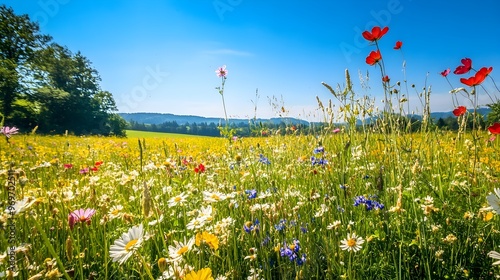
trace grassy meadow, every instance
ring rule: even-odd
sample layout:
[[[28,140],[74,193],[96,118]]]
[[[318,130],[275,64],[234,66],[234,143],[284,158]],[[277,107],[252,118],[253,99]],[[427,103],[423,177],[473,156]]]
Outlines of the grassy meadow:
[[[102,138],[94,137],[15,135],[0,143],[1,177],[6,186],[2,192],[2,208],[7,209],[10,199],[16,200],[13,216],[6,209],[2,216],[1,271],[7,271],[12,260],[17,268],[17,279],[205,279],[210,269],[213,279],[495,279],[500,273],[487,254],[500,244],[499,219],[485,198],[498,184],[500,158],[498,141],[492,141],[486,133],[455,133],[435,131],[410,134],[348,133],[343,131],[314,136],[302,135],[296,131],[294,135],[234,139],[199,137]],[[12,198],[5,193],[12,180],[15,186]],[[13,235],[15,242],[5,237]]]
[[[202,137],[204,136],[190,135],[182,134],[170,133],[152,132],[146,131],[130,130],[126,130],[126,134],[128,138],[142,138],[140,139],[147,138],[195,138]]]

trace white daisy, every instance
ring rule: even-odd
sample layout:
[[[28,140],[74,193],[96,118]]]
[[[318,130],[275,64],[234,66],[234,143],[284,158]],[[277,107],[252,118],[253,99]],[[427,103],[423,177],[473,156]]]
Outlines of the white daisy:
[[[187,197],[188,197],[184,192],[180,194],[171,198],[168,202],[168,206],[171,207],[177,206],[178,205],[182,205],[187,202]]]
[[[202,206],[198,214],[200,218],[203,218],[208,221],[212,221],[213,219],[213,210],[211,205],[209,205],[206,207]]]
[[[16,201],[14,205],[10,206],[7,206],[6,210],[5,208],[5,213],[7,213],[10,215],[16,215],[25,211],[31,207],[32,205],[36,200],[34,197],[26,197],[22,200]]]
[[[213,192],[203,191],[204,201],[207,202],[212,203],[221,201],[226,199],[227,198],[226,195],[219,192]]]
[[[117,218],[122,217],[124,213],[122,212],[123,208],[123,206],[121,205],[114,205],[116,206],[112,206],[109,212],[109,216],[110,220]]]
[[[348,233],[347,238],[341,241],[340,249],[350,251],[356,252],[360,250],[361,248],[361,244],[365,243],[363,238],[356,235],[356,233]]]
[[[491,193],[487,196],[487,200],[491,208],[498,214],[500,214],[500,189],[495,187],[494,192],[495,193]]]
[[[206,217],[202,217],[198,216],[190,221],[186,226],[187,229],[189,230],[200,229],[204,227],[207,220]]]
[[[119,262],[119,264],[123,264],[141,245],[144,239],[144,233],[143,226],[141,223],[139,226],[135,226],[129,229],[128,233],[124,233],[120,239],[115,240],[114,245],[110,245],[110,257],[112,257],[114,262]]]
[[[170,262],[176,262],[180,261],[185,253],[189,252],[192,248],[195,242],[195,240],[193,236],[189,241],[184,240],[184,242],[179,242],[174,240],[174,245],[176,246],[169,245],[168,250],[169,250],[169,254]]]
[[[490,251],[488,254],[488,256],[492,258],[498,260],[492,264],[493,266],[498,265],[500,265],[500,253],[499,253],[495,251]]]

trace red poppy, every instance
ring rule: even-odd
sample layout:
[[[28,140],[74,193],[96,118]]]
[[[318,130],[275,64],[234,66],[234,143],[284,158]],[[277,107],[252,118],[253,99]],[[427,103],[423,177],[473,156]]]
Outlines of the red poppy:
[[[74,166],[71,164],[64,164],[64,168],[66,169],[70,169]]]
[[[97,172],[98,171],[98,167],[94,166],[95,167],[91,167],[90,170],[94,172]]]
[[[99,167],[101,165],[102,165],[103,162],[102,161],[99,161],[95,162],[94,166]]]
[[[203,164],[199,164],[198,166],[194,168],[194,172],[197,173],[203,173],[205,170],[205,166]]]
[[[445,77],[450,73],[450,69],[449,68],[440,73],[443,77]]]
[[[453,114],[457,117],[461,116],[465,114],[467,110],[465,106],[458,106],[457,108],[453,110]]]
[[[403,43],[401,41],[397,41],[394,47],[395,50],[399,50],[402,46]]]
[[[493,134],[500,134],[500,123],[494,123],[492,126],[488,127],[489,132]]]
[[[475,86],[481,84],[484,80],[491,72],[493,68],[491,67],[488,68],[484,67],[480,69],[474,76],[467,79],[465,78],[461,78],[460,81],[464,84],[470,86]]]
[[[465,58],[461,60],[462,65],[459,66],[455,69],[454,74],[461,75],[459,74],[464,74],[470,71],[472,67],[472,63],[471,59],[467,58]]]
[[[493,69],[493,67],[485,68],[487,67],[482,67],[477,73],[477,74],[482,75],[486,76],[485,77],[489,75]]]
[[[382,59],[381,55],[379,50],[375,51],[372,51],[366,59],[366,63],[370,65],[374,65],[379,61]]]
[[[372,28],[372,32],[366,31],[363,32],[362,35],[365,39],[372,42],[376,41],[380,39],[388,32],[389,28],[388,27],[384,27],[382,30],[379,26],[376,26]]]
[[[386,76],[382,78],[382,81],[386,83],[388,83],[390,80],[391,79],[387,76]]]

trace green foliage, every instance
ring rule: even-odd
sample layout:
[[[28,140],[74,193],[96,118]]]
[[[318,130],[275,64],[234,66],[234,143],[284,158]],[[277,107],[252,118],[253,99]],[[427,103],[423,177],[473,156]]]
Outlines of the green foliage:
[[[487,116],[487,122],[488,124],[492,124],[496,122],[500,122],[500,101],[496,101],[495,103],[489,104],[488,105],[488,106],[491,110],[489,114]]]
[[[15,15],[12,9],[0,6],[0,69],[0,92],[2,112],[6,119],[6,124],[15,125],[23,130],[30,130],[37,126],[39,132],[63,134],[67,131],[78,135],[91,134],[125,136],[126,123],[121,117],[112,113],[117,111],[115,102],[111,93],[100,88],[100,78],[97,70],[93,68],[90,61],[79,52],[73,54],[70,50],[55,43],[50,43],[51,37],[39,34],[39,24],[30,21],[29,17],[25,15],[19,16]]]

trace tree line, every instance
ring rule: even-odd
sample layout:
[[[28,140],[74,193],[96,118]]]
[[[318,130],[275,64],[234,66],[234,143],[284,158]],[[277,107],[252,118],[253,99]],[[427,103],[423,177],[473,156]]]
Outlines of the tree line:
[[[326,131],[330,125],[324,123],[292,124],[283,122],[277,123],[248,121],[250,122],[231,123],[229,128],[234,129],[236,136],[244,137],[253,136],[261,136],[295,134],[300,134],[305,135],[310,134],[314,135]],[[175,121],[169,121],[159,124],[147,124],[132,120],[127,123],[127,129],[142,131],[185,134],[216,137],[221,136],[219,125],[213,122],[186,123],[180,124]],[[420,119],[415,117],[393,116],[393,123],[394,129],[414,133],[422,130],[422,123]],[[451,117],[432,119],[430,125],[429,129],[436,129],[450,131],[457,131],[460,125],[458,117]],[[476,124],[485,129],[488,123],[492,120],[498,119],[498,110],[492,110],[486,119],[483,115],[477,115],[477,120]],[[360,131],[367,129],[375,132],[380,131],[380,127],[383,126],[381,119],[377,119],[364,125],[357,125],[355,129]],[[473,128],[473,113],[470,117],[466,119],[465,127],[469,130]],[[346,124],[338,124],[334,127],[347,129]],[[386,127],[385,131],[389,132]]]
[[[66,47],[53,42],[51,37],[40,33],[39,23],[31,21],[28,15],[16,15],[12,9],[3,5],[0,8],[0,105],[2,120],[5,125],[15,126],[23,130],[28,131],[37,127],[37,132],[59,134],[67,132],[77,135],[92,134],[125,136],[126,121],[116,113],[117,109],[115,102],[111,93],[100,88],[101,79],[97,70],[92,67],[92,63],[80,52],[73,53]]]
[[[256,136],[267,136],[273,134],[278,134],[282,135],[296,133],[307,134],[313,132],[320,132],[322,125],[310,125],[298,124],[294,125],[283,122],[277,124],[273,123],[253,122],[241,122],[239,123],[230,123],[230,129],[234,129],[234,135],[241,137]],[[221,126],[213,122],[186,123],[180,124],[175,121],[169,121],[159,124],[146,124],[131,120],[128,124],[127,128],[133,130],[156,132],[173,133],[206,136],[212,136],[216,137],[221,136],[220,130]]]

